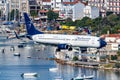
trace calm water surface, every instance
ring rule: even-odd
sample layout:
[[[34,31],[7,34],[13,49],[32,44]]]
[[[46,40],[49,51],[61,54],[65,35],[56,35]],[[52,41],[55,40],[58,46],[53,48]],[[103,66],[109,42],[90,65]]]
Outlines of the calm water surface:
[[[92,80],[120,80],[120,73],[118,73],[111,71],[99,70],[93,69],[89,69],[77,67],[73,67],[68,65],[61,65],[56,63],[55,61],[51,60],[47,60],[44,58],[53,57],[54,57],[54,47],[49,46],[37,45],[28,45],[28,46],[23,48],[19,48],[16,46],[19,41],[20,40],[11,40],[7,41],[1,40],[0,44],[0,80],[55,80],[57,78],[62,78],[64,80],[69,80],[74,77],[78,75],[78,74],[82,74],[89,75],[94,74],[95,76]],[[36,72],[38,73],[38,77],[29,78],[25,78],[21,77],[21,74],[27,72]],[[50,72],[49,69],[54,67],[57,67],[59,70],[56,72]],[[12,55],[17,52],[18,52],[22,55],[20,57]],[[10,49],[12,44],[13,45],[15,46],[15,51],[11,51]],[[5,51],[5,53],[2,53],[1,51],[4,47]],[[32,58],[27,58],[30,57]]]

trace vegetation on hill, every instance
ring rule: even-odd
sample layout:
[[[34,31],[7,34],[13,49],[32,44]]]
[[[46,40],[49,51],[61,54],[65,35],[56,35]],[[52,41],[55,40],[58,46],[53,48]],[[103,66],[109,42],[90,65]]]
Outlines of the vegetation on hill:
[[[110,14],[108,15],[107,16],[102,18],[103,17],[99,17],[95,19],[92,19],[88,17],[84,17],[83,19],[79,20],[77,20],[74,22],[69,18],[64,21],[66,22],[61,22],[61,24],[68,25],[69,26],[70,25],[82,28],[86,27],[90,29],[94,32],[101,34],[106,34],[108,30],[110,33],[119,33],[118,30],[120,30],[120,15]]]

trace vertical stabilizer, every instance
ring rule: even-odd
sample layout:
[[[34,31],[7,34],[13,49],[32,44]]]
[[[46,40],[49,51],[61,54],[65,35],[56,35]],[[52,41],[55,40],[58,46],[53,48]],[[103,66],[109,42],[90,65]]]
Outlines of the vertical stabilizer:
[[[42,34],[43,32],[38,31],[33,24],[33,23],[29,17],[27,13],[23,13],[26,26],[27,34],[28,35],[29,35]]]

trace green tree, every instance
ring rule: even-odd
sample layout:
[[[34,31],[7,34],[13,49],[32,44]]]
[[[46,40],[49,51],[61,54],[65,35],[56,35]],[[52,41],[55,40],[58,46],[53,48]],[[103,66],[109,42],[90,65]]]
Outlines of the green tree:
[[[47,13],[47,16],[49,21],[56,20],[58,18],[59,14],[54,12],[51,10],[50,9]]]
[[[117,53],[118,56],[120,56],[120,49]]]
[[[108,33],[106,32],[110,30],[109,29],[110,26],[109,25],[105,27],[102,27],[101,31],[100,29],[101,33],[101,34],[105,34]]]
[[[33,10],[29,12],[31,13],[30,14],[33,18],[34,21],[34,17],[38,15],[37,12],[38,11]]]
[[[90,24],[91,26],[91,22],[90,18],[86,17],[85,17],[80,20],[76,20],[75,22],[76,26],[80,27],[84,27],[89,25]],[[90,21],[90,22],[89,23],[89,21]]]
[[[120,29],[120,25],[118,24],[119,25],[115,25],[113,29],[112,27],[112,33],[119,33],[118,29],[119,31]]]
[[[111,60],[117,60],[117,55],[111,55]]]
[[[16,10],[16,20],[19,20],[20,16],[19,10],[17,8]]]
[[[107,11],[106,14],[108,16],[111,14],[113,14],[113,12],[109,11]]]
[[[9,13],[10,17],[10,20],[14,20],[15,10],[14,9]]]
[[[76,20],[75,22],[77,27],[83,27],[84,24],[82,20]]]
[[[115,68],[120,68],[120,63],[118,62],[116,63],[115,64]]]
[[[76,57],[75,55],[73,58],[73,61],[77,61],[78,59],[77,55]]]
[[[93,29],[93,31],[97,31],[95,32],[100,31],[100,28],[102,19],[103,18],[99,17],[97,18],[96,18],[92,20],[92,24],[91,29]]]
[[[64,25],[70,26],[74,26],[75,25],[71,18],[68,18],[64,21],[66,21],[66,24]]]
[[[20,17],[18,16],[20,16],[19,11],[18,9],[14,10],[14,8],[12,11],[8,13],[9,17],[9,20],[15,20],[13,19],[19,20]]]
[[[113,14],[112,14],[107,17],[107,18],[109,22],[109,24],[111,27],[111,28],[115,26],[118,20],[119,19],[117,15]]]
[[[83,17],[82,21],[81,19],[82,25],[80,26],[84,26],[82,27],[87,26],[89,25],[89,22],[87,22],[91,19],[88,17]]]

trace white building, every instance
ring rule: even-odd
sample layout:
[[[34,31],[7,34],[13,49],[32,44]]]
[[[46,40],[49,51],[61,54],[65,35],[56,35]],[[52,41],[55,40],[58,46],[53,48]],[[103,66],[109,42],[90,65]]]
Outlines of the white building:
[[[28,0],[0,0],[0,10],[2,11],[2,15],[5,15],[6,19],[9,17],[8,14],[10,12],[14,9],[15,11],[16,9],[19,10],[19,11],[22,16],[22,12],[29,12]]]
[[[85,16],[90,18],[92,19],[96,19],[95,18],[99,17],[99,8],[91,6],[86,6],[84,9],[84,18]]]
[[[73,60],[73,59],[76,55],[80,60],[81,56],[80,54],[79,56],[79,51],[78,51],[74,49],[71,51],[66,50],[62,50],[59,52],[55,52],[55,56],[57,59],[66,60]]]
[[[72,20],[74,21],[80,19],[82,19],[84,16],[84,12],[85,4],[84,4],[80,2],[78,3],[77,4],[73,6],[73,16]]]
[[[118,51],[119,42],[117,38],[115,37],[106,37],[105,40],[106,41],[108,46],[109,46],[108,50],[111,51]]]
[[[43,0],[42,3],[43,9],[51,9],[51,0]]]
[[[117,54],[119,47],[119,43],[116,41],[118,40],[117,37],[113,35],[115,37],[110,37],[110,34],[109,36],[105,38],[106,43],[107,42],[106,48],[107,52],[107,55],[117,55]]]
[[[88,5],[93,6],[95,6],[99,8],[100,10],[100,12],[103,17],[106,16],[106,12],[108,11],[109,12],[110,11],[111,13],[111,11],[116,14],[120,14],[120,6],[119,8],[120,4],[120,0],[87,0],[88,3]],[[82,0],[85,1],[86,1],[86,0]]]
[[[6,3],[6,0],[0,0],[0,9],[2,14],[0,15],[2,18],[8,14],[6,14],[7,12],[8,3]]]
[[[114,37],[106,37],[105,40],[107,42],[116,42],[116,38]]]
[[[67,19],[65,18],[71,18],[73,21],[83,18],[84,14],[83,9],[84,11],[85,5],[83,3],[79,2],[63,2],[63,3],[60,9],[60,17]]]
[[[55,10],[60,10],[61,4],[62,4],[62,0],[51,0],[51,8]]]
[[[82,18],[86,16],[92,19],[99,17],[99,9],[97,7],[93,7],[86,5],[88,4],[83,2],[77,1],[75,2],[63,2],[62,6],[60,8],[60,15],[59,13],[60,17],[61,17],[65,19],[67,18],[71,18],[73,21],[82,19]]]

